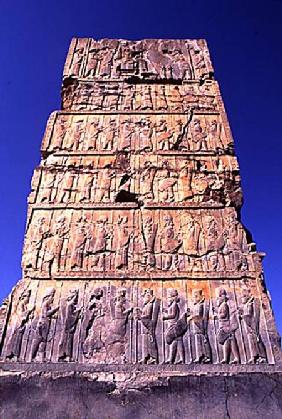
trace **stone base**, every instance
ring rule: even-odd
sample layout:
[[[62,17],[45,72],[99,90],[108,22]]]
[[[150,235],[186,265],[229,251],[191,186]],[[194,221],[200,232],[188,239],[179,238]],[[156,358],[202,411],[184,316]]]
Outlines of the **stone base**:
[[[120,367],[116,366],[99,368],[91,372],[89,368],[81,368],[68,365],[48,365],[42,371],[42,365],[30,368],[27,364],[3,364],[0,373],[0,417],[4,419],[31,419],[40,417],[42,419],[104,419],[121,418],[125,419],[168,418],[210,419],[233,418],[247,419],[260,418],[282,419],[282,368],[266,366],[259,372],[260,367],[244,367],[241,372],[234,372],[228,366],[204,373],[197,368],[189,371],[180,367]]]

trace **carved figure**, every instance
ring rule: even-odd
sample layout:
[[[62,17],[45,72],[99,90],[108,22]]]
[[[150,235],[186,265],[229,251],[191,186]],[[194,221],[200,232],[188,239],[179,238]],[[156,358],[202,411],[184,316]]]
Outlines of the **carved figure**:
[[[152,268],[156,265],[155,250],[155,243],[157,230],[157,226],[153,221],[152,217],[148,217],[143,220],[142,225],[142,234],[144,242],[144,259],[143,263],[146,267],[151,268]]]
[[[219,344],[223,347],[223,358],[220,362],[223,364],[229,363],[231,364],[235,364],[240,362],[240,358],[238,345],[237,340],[235,333],[238,328],[238,322],[235,314],[230,312],[227,293],[225,289],[220,288],[218,292],[218,296],[216,302],[217,306],[215,310],[216,315],[214,317],[218,322],[217,340]]]
[[[101,337],[101,328],[99,324],[99,320],[103,319],[105,314],[103,307],[102,300],[104,293],[102,288],[96,288],[91,295],[90,299],[86,313],[86,317],[83,323],[83,328],[85,331],[85,338],[82,347],[83,349],[83,353],[86,358],[90,358],[97,352],[98,352],[103,348],[104,344]]]
[[[100,135],[103,131],[103,127],[100,127],[100,121],[93,120],[95,121],[92,121],[87,129],[86,136],[86,141],[84,141],[85,145],[87,145],[86,149],[87,148],[89,150],[97,150],[97,145]]]
[[[91,201],[91,194],[94,181],[95,178],[93,177],[95,176],[97,172],[93,173],[82,173],[80,176],[82,179],[81,191],[79,201],[80,202],[86,201],[87,202]]]
[[[111,302],[111,320],[108,326],[108,330],[107,337],[105,343],[107,351],[111,351],[109,355],[111,359],[116,360],[120,358],[122,363],[126,363],[125,354],[125,349],[127,326],[129,316],[133,309],[132,307],[126,309],[126,289],[118,289],[115,298]]]
[[[177,289],[171,289],[167,291],[167,309],[163,315],[163,319],[168,325],[168,329],[166,330],[165,337],[166,342],[170,347],[170,351],[169,358],[166,363],[173,364],[175,363],[180,364],[185,364],[185,350],[183,340],[184,335],[187,330],[186,313],[180,317],[180,313],[179,302],[180,300]],[[177,360],[177,355],[179,355],[179,359]]]
[[[64,305],[61,310],[63,326],[61,339],[59,344],[59,348],[58,361],[65,361],[69,362],[73,360],[73,344],[74,336],[80,316],[82,308],[77,308],[78,300],[78,290],[76,289],[71,291],[70,291],[66,301]]]
[[[54,191],[54,187],[56,178],[54,173],[50,172],[43,172],[42,180],[40,185],[39,192],[38,201],[42,203],[43,202],[52,202],[53,200],[52,192]]]
[[[239,310],[239,314],[243,324],[247,337],[249,349],[250,357],[248,363],[252,364],[257,363],[263,363],[267,360],[265,347],[261,337],[259,329],[260,317],[260,309],[259,304],[251,294],[251,290],[247,288],[243,288],[241,301],[242,305]]]
[[[71,269],[82,269],[84,257],[86,253],[86,244],[88,239],[89,241],[92,237],[90,231],[87,229],[86,222],[87,221],[85,217],[80,217],[76,223],[74,232],[72,250],[70,260],[71,258]]]
[[[139,151],[152,151],[152,134],[153,130],[151,126],[151,123],[149,118],[145,118],[140,121],[139,126],[140,124],[139,133]]]
[[[144,168],[140,176],[140,193],[141,197],[147,201],[151,201],[154,199],[153,184],[156,172],[156,169],[149,160],[144,163]]]
[[[191,187],[191,183],[193,170],[194,166],[192,161],[186,161],[180,170],[178,180],[178,187],[179,199],[180,201],[184,201],[192,197],[193,193]]]
[[[157,176],[159,183],[159,193],[160,201],[163,202],[173,202],[175,198],[173,189],[175,185],[177,182],[177,176],[174,174],[172,174],[167,161],[163,162],[162,168],[157,171]]]
[[[34,335],[32,342],[32,350],[31,348],[32,356],[32,361],[39,355],[38,357],[41,362],[45,361],[46,352],[46,348],[48,339],[53,339],[53,336],[49,337],[49,332],[51,324],[52,319],[59,309],[59,306],[53,308],[52,306],[54,301],[55,289],[51,288],[46,291],[45,295],[42,300],[40,313],[37,325],[35,330]]]
[[[222,128],[220,123],[218,123],[214,118],[208,126],[208,137],[207,139],[209,143],[209,145],[212,150],[221,150],[224,148],[223,145],[221,135],[222,137]]]
[[[211,349],[209,341],[208,332],[208,310],[205,299],[202,289],[194,289],[193,292],[193,299],[194,305],[188,309],[188,315],[187,322],[191,324],[192,330],[192,338],[194,339],[195,351],[195,358],[192,362],[199,363],[211,363]]]
[[[108,250],[108,240],[113,236],[109,230],[108,223],[108,217],[100,217],[96,223],[96,230],[95,235],[93,239],[90,243],[88,252],[93,255],[91,267],[100,270],[104,270],[106,261],[105,262],[106,254]]]
[[[173,130],[169,129],[167,125],[167,121],[164,119],[160,119],[158,123],[156,125],[156,139],[159,151],[160,150],[170,150],[173,143],[173,137],[174,135]]]
[[[98,183],[99,187],[97,190],[96,198],[98,202],[109,202],[110,200],[111,185],[112,179],[116,176],[115,173],[111,167],[110,163],[109,165],[107,165],[99,172],[98,177]]]
[[[158,348],[156,336],[156,329],[159,313],[160,307],[160,303],[158,299],[154,296],[153,290],[149,289],[146,289],[143,294],[144,301],[143,306],[141,310],[137,308],[136,313],[137,318],[141,323],[142,349],[142,358],[140,363],[149,364],[156,364],[159,362],[158,355]]]
[[[76,174],[70,171],[68,171],[63,174],[61,179],[61,183],[57,199],[59,203],[66,203],[71,201],[73,188],[75,177],[76,179]]]
[[[102,150],[112,150],[113,148],[115,138],[117,135],[117,127],[116,120],[114,119],[110,119],[107,125],[101,129],[100,142],[101,142]]]
[[[12,329],[9,334],[6,352],[6,360],[14,360],[18,361],[20,359],[23,337],[34,310],[34,307],[30,308],[29,306],[31,291],[27,290],[20,295],[16,310],[12,318]]]
[[[31,233],[30,234],[31,236],[26,247],[25,254],[23,259],[23,263],[26,268],[30,268],[37,269],[38,267],[39,256],[44,240],[48,233],[46,229],[46,221],[45,217],[39,217],[35,222]]]
[[[115,237],[116,243],[115,263],[115,267],[116,269],[120,269],[127,268],[128,266],[128,256],[130,241],[132,237],[132,231],[131,234],[128,230],[128,217],[124,216],[119,216],[117,223],[118,225],[117,233]]]
[[[206,151],[208,150],[207,143],[207,134],[204,132],[199,119],[195,119],[191,127],[191,131],[192,139],[191,137],[192,142],[194,145],[193,147],[194,151]]]
[[[164,218],[164,227],[161,232],[160,239],[160,246],[162,258],[161,269],[165,270],[174,269],[178,269],[178,252],[182,244],[182,239],[175,232],[174,224],[173,219],[171,215],[165,215]]]

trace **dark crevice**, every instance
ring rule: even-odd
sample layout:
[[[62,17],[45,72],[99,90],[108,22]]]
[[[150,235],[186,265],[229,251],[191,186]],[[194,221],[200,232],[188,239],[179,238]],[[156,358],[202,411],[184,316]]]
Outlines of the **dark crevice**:
[[[130,202],[134,203],[138,203],[137,194],[121,189],[117,194],[115,200],[115,202],[122,203]]]

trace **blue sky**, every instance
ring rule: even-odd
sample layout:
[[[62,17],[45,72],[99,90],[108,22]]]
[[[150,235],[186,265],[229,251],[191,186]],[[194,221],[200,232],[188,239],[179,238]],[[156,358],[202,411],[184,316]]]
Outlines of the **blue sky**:
[[[2,300],[21,276],[20,263],[26,216],[26,199],[30,189],[30,181],[33,170],[40,160],[39,149],[47,118],[51,111],[60,108],[60,90],[63,65],[70,40],[74,36],[101,38],[106,37],[134,39],[147,38],[207,38],[217,78],[219,82],[235,141],[235,145],[240,165],[245,202],[242,212],[242,220],[252,233],[259,250],[268,253],[264,264],[268,289],[271,293],[278,326],[282,333],[281,254],[282,247],[281,218],[282,211],[281,160],[282,145],[281,135],[282,95],[281,72],[282,64],[281,43],[282,0],[259,0],[191,1],[143,0],[139,2],[124,0],[85,1],[57,0],[24,1],[0,0],[0,122],[1,132],[0,141],[1,169],[0,196],[2,201],[0,223],[0,299]]]

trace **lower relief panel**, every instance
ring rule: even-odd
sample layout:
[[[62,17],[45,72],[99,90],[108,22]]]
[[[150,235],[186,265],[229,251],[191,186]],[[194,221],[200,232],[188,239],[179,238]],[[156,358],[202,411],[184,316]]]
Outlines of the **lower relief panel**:
[[[58,281],[50,280],[26,280],[19,284],[14,291],[8,317],[6,330],[1,343],[1,361],[46,362],[74,362],[92,364],[129,364],[142,363],[146,364],[181,363],[190,364],[194,363],[219,364],[275,363],[270,326],[273,322],[271,308],[261,289],[260,280],[246,280],[123,280]]]

